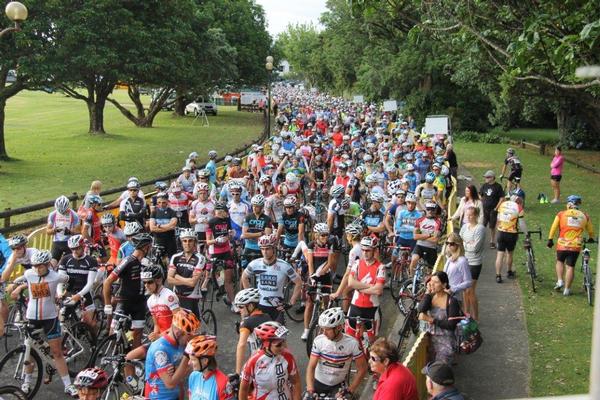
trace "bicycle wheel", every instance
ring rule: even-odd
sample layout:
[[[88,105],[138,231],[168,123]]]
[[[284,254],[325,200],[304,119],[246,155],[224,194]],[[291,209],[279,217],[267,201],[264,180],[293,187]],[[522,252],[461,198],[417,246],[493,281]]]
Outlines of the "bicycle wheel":
[[[102,368],[106,371],[109,376],[111,376],[113,372],[110,364],[103,366],[100,365],[102,357],[119,355],[126,353],[126,349],[123,341],[117,341],[117,335],[113,333],[113,334],[106,337],[100,342],[92,354],[89,361],[87,365],[89,367],[97,366]]]
[[[101,336],[104,336],[104,334],[108,334],[109,328],[107,322],[107,318],[104,312],[104,304],[103,299],[99,296],[93,297],[94,304],[96,308],[94,317],[96,321],[96,339],[99,340]]]
[[[81,370],[85,369],[92,355],[95,345],[95,338],[88,325],[83,322],[77,322],[68,329],[65,330],[62,341],[63,354],[67,362],[70,376],[75,377]]]
[[[0,398],[4,400],[27,400],[27,395],[18,387],[10,385],[0,386]]]
[[[390,283],[390,291],[392,298],[396,301],[398,301],[401,287],[402,284],[408,277],[406,268],[397,260],[396,263],[392,266],[391,270]]]
[[[414,319],[416,315],[416,309],[413,307],[405,317],[400,330],[399,331],[398,347],[397,348],[401,360],[405,355],[405,353],[408,348],[409,341],[414,329],[413,327],[414,323]]]
[[[3,383],[9,383],[14,384],[18,387],[22,387],[24,380],[25,345],[21,345],[7,353],[0,361],[0,378]],[[30,354],[30,365],[31,369],[30,389],[27,394],[27,399],[33,399],[41,386],[43,375],[43,364],[41,359],[36,350],[32,348]]]
[[[290,319],[295,322],[304,322],[304,315],[303,311],[304,309],[301,303],[300,296],[299,296],[298,300],[293,304],[290,305],[292,306],[284,311]],[[290,300],[294,290],[295,286],[294,282],[289,282],[284,291],[284,304],[290,304]]]
[[[527,267],[528,273],[530,276],[532,288],[532,292],[536,292],[536,286],[535,282],[537,278],[533,253],[531,249],[528,250],[527,261]]]
[[[204,335],[205,334],[217,336],[217,319],[215,313],[210,309],[205,309],[201,315],[201,329]]]
[[[584,272],[584,283],[587,296],[588,305],[593,306],[594,294],[594,290],[592,274],[590,266],[588,265]]]
[[[306,349],[307,355],[310,359],[310,356],[314,340],[321,332],[321,330],[319,326],[315,322],[309,329],[309,331],[306,342]]]
[[[100,398],[103,400],[120,400],[125,393],[130,397],[135,395],[129,386],[122,382],[111,382],[103,393]]]
[[[6,323],[10,323],[21,322],[26,321],[26,310],[23,305],[19,302],[15,302],[11,308],[10,308],[8,317]]]
[[[23,343],[25,339],[20,326],[16,324],[12,323],[6,323],[4,327],[4,333],[2,338],[4,348],[4,352],[6,353],[15,348],[19,345]]]
[[[400,289],[398,292],[398,299],[397,304],[400,311],[402,315],[406,316],[410,311],[412,307],[415,302],[415,299],[413,295],[413,283],[412,279],[406,279],[401,285]]]

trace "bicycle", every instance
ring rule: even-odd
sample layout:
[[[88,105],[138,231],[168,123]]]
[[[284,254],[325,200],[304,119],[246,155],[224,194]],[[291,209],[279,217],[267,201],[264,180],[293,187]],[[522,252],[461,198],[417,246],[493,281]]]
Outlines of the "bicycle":
[[[419,330],[418,310],[417,309],[418,302],[416,298],[412,298],[410,293],[403,293],[402,296],[411,297],[411,302],[409,307],[408,312],[405,316],[401,327],[397,334],[399,335],[397,348],[399,355],[402,360],[404,354],[408,347],[408,343],[411,336],[411,333],[415,335],[418,334]]]
[[[23,343],[24,339],[19,328],[18,323],[22,323],[26,321],[26,313],[28,297],[25,294],[25,290],[21,291],[18,299],[10,306],[7,321],[5,322],[3,339],[5,352],[7,352],[16,347],[19,343]]]
[[[289,302],[294,291],[295,283],[289,280],[284,289],[284,298],[283,303],[289,305],[285,309],[285,314],[293,321],[299,323],[304,321],[303,313],[304,307],[304,299],[306,298],[305,285],[303,282],[302,294],[293,305]],[[300,259],[296,260],[295,259],[294,268],[301,276],[304,283],[307,279],[307,267],[303,266],[304,261]]]
[[[59,311],[59,320],[63,334],[62,339],[62,347],[69,371],[70,377],[75,377],[78,372],[86,368],[87,364],[96,345],[96,337],[89,326],[82,321],[82,308],[80,304],[71,304],[64,300]]]
[[[398,301],[400,297],[400,289],[403,283],[408,277],[408,273],[411,257],[411,248],[409,247],[397,245],[388,246],[388,247],[399,251],[399,255],[391,267],[389,286],[391,295],[394,300]]]
[[[584,288],[586,292],[588,304],[593,307],[594,295],[594,288],[593,273],[590,264],[590,257],[591,259],[590,249],[584,244],[582,251],[582,262],[583,284]]]
[[[26,400],[27,396],[21,389],[15,386],[9,385],[0,386],[0,399],[5,400],[13,400],[11,399],[20,400]]]
[[[119,355],[103,357],[100,362],[101,368],[106,368],[109,364],[112,373],[109,377],[109,382],[100,398],[104,400],[120,400],[124,394],[131,396],[142,395],[143,393],[145,374],[145,365],[143,361],[139,360],[133,360],[127,361],[124,354]],[[133,381],[128,382],[123,372],[125,365],[131,365],[135,371],[135,385],[131,386]]]
[[[125,354],[129,351],[131,347],[127,334],[131,327],[132,320],[130,316],[117,312],[113,312],[113,321],[115,325],[114,332],[110,335],[106,336],[97,346],[93,352],[87,365],[89,367],[100,364],[97,363],[104,357]],[[110,376],[113,371],[107,371]]]
[[[529,231],[525,234],[524,247],[526,254],[526,260],[525,264],[527,269],[527,274],[529,274],[531,281],[532,289],[535,294],[536,291],[536,287],[535,283],[537,279],[536,262],[535,256],[531,240],[531,234],[538,234],[541,241],[542,233],[540,229],[535,231]]]
[[[325,285],[317,281],[315,285],[309,285],[307,291],[307,295],[311,297],[313,305],[313,309],[309,325],[309,331],[306,342],[306,347],[307,355],[310,356],[314,339],[319,334],[320,330],[318,323],[320,314],[329,307],[329,299],[330,293],[325,293],[324,289],[332,290],[332,285]]]
[[[431,268],[425,260],[421,258],[417,263],[413,277],[405,280],[402,284],[399,293],[399,297],[397,303],[397,305],[400,311],[405,317],[409,312],[413,303],[418,303],[422,298],[425,292],[426,286],[426,278],[430,273]]]

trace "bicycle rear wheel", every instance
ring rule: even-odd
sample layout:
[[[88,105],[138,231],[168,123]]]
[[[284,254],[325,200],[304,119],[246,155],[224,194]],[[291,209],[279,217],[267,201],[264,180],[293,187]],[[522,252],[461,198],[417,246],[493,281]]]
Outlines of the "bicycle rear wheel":
[[[25,338],[19,325],[12,323],[6,323],[4,327],[4,334],[2,338],[3,339],[4,353],[8,353],[11,350],[17,347],[18,345],[23,343]]]
[[[125,347],[122,341],[117,341],[117,335],[113,333],[113,334],[106,337],[99,343],[95,350],[92,354],[88,363],[88,367],[97,366],[103,368],[110,377],[113,373],[112,368],[109,364],[105,366],[101,366],[100,363],[103,357],[116,355],[125,354],[127,349]]]
[[[413,283],[412,279],[407,279],[402,283],[398,293],[398,299],[397,304],[400,311],[402,315],[406,316],[410,311],[412,307],[415,302],[415,299],[413,295]]]
[[[535,267],[535,261],[533,253],[531,249],[528,250],[527,262],[527,266],[528,272],[530,276],[532,288],[533,292],[536,292],[536,283],[537,275]]]
[[[64,358],[67,359],[71,358],[67,363],[70,376],[74,377],[82,370],[86,367],[92,355],[95,345],[95,338],[89,327],[83,322],[77,322],[67,330],[65,330],[62,340],[62,346]]]
[[[289,303],[295,287],[295,285],[293,282],[289,282],[285,289],[284,294],[284,304],[289,304],[292,306],[284,311],[290,319],[295,322],[304,322],[304,315],[302,306],[300,298],[300,295],[298,299],[294,304]]]
[[[204,334],[216,336],[217,334],[217,319],[215,313],[210,309],[205,309],[201,315],[201,329]]]
[[[594,292],[593,279],[590,266],[588,265],[584,272],[584,284],[587,296],[588,305],[593,306],[594,296]]]
[[[396,263],[391,266],[390,285],[390,293],[393,299],[396,301],[399,299],[399,294],[402,284],[408,277],[406,269],[401,263],[397,261]]]
[[[27,400],[27,395],[18,387],[10,385],[0,386],[0,398],[4,400]]]
[[[408,348],[409,341],[412,334],[412,314],[414,310],[411,310],[405,317],[401,327],[398,333],[399,336],[397,350],[401,361],[405,355],[405,353]]]
[[[5,384],[13,384],[18,387],[22,387],[24,380],[25,346],[21,345],[7,353],[0,361],[0,380]],[[41,386],[43,375],[43,363],[39,355],[36,350],[32,348],[30,354],[31,378],[29,382],[30,388],[27,394],[27,399],[33,399]]]

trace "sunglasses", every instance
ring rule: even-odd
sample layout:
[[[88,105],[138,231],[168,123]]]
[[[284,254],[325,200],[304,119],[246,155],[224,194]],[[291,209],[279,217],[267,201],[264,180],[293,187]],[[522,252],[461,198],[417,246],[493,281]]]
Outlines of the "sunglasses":
[[[195,242],[195,239],[181,239],[182,243],[188,243]]]
[[[139,189],[128,189],[129,192],[139,192]]]
[[[272,346],[278,348],[282,347],[286,344],[285,343],[284,341],[281,341],[277,343],[273,343]]]
[[[381,359],[379,357],[372,355],[370,355],[369,359],[371,360],[369,361],[376,362],[381,362]]]
[[[151,281],[144,281],[143,284],[146,285],[154,284],[155,283],[152,279]]]
[[[457,243],[453,242],[448,242],[447,240],[446,245],[451,246],[457,246]]]
[[[329,237],[329,234],[319,234],[319,237]]]

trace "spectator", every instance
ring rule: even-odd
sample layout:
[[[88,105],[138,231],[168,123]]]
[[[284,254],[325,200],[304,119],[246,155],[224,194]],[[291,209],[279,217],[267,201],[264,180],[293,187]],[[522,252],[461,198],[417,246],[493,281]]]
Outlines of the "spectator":
[[[465,251],[462,239],[458,233],[453,232],[448,237],[446,243],[446,254],[447,260],[443,270],[448,274],[449,284],[452,289],[448,292],[460,302],[462,299],[462,294],[464,290],[471,287],[472,283],[472,277],[469,268],[468,261],[464,255]]]
[[[564,162],[564,158],[562,154],[562,150],[561,146],[555,146],[554,156],[550,165],[551,169],[551,184],[553,192],[553,198],[551,201],[552,205],[560,202],[560,182],[562,178],[562,171]]]
[[[460,316],[460,309],[459,302],[451,294],[451,289],[449,282],[448,276],[444,271],[439,271],[433,274],[428,284],[427,292],[419,305],[419,319],[429,323],[426,330],[430,335],[431,343],[431,348],[434,360],[445,362],[449,364],[452,362],[456,347],[455,329],[460,319],[451,319]]]
[[[475,320],[479,320],[478,315],[478,303],[476,295],[476,289],[477,281],[482,269],[483,255],[485,236],[485,227],[478,222],[480,209],[472,206],[466,209],[466,222],[462,227],[460,231],[460,236],[463,240],[465,251],[465,257],[467,258],[472,279],[472,285],[465,290],[464,298],[465,306],[465,312],[469,313]]]
[[[454,382],[454,375],[450,366],[444,363],[436,361],[428,364],[422,369],[422,373],[427,376],[426,381],[426,386],[428,393],[432,396],[430,400],[464,400],[463,395],[453,386]]]
[[[453,149],[453,145],[452,144],[448,144],[446,150],[445,157],[448,162],[450,173],[454,178],[457,178],[458,163],[456,154]]]
[[[483,222],[483,206],[476,188],[475,185],[470,185],[465,188],[465,195],[461,199],[458,207],[452,217],[453,220],[458,220],[461,227],[465,222],[466,224],[465,213],[468,208],[472,206],[478,208],[480,212],[478,213],[480,216],[478,222],[481,223]]]
[[[489,226],[491,236],[490,243],[490,248],[494,249],[496,246],[496,234],[497,210],[504,196],[504,191],[501,185],[495,181],[495,172],[489,169],[484,175],[485,182],[481,187],[479,193],[481,197],[483,208],[483,220],[482,224],[485,226]]]
[[[370,351],[369,365],[372,371],[380,376],[375,392],[373,396],[373,400],[418,400],[416,380],[409,369],[404,366],[399,359],[399,356],[396,350],[396,346],[389,342],[384,338],[379,338],[374,343]]]

